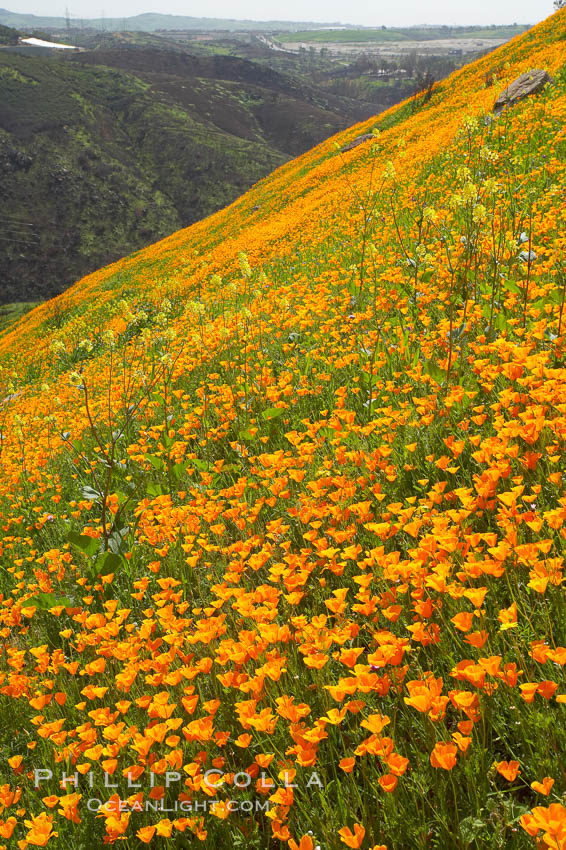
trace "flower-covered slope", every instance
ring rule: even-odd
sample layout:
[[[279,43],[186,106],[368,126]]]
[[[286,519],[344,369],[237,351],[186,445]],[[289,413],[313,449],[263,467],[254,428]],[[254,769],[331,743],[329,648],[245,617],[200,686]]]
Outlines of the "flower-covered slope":
[[[341,135],[274,173],[228,209],[78,283],[68,293],[36,310],[2,336],[0,648],[0,836],[9,846],[100,847],[104,844],[267,848],[494,848],[565,847],[566,625],[563,594],[566,501],[563,454],[566,431],[564,194],[566,185],[566,11],[437,86],[429,100],[421,96]],[[531,68],[546,68],[554,82],[494,119],[491,107],[506,84]],[[376,137],[345,154],[339,148],[373,129]]]

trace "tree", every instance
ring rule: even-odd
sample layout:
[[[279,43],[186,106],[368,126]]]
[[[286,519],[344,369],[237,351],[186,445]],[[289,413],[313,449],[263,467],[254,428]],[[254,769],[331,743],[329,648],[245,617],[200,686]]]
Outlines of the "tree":
[[[0,26],[0,44],[5,45],[17,45],[19,38],[19,32],[15,29],[1,25]]]

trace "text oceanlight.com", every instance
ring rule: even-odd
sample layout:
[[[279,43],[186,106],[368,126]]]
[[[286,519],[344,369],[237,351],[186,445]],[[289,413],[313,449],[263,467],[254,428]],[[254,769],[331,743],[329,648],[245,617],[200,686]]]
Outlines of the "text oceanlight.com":
[[[178,801],[166,802],[162,800],[136,800],[130,801],[122,799],[112,798],[106,802],[94,797],[86,801],[87,809],[92,812],[97,812],[104,808],[105,813],[142,812],[175,813],[210,813],[214,814],[216,809],[232,812],[238,811],[248,813],[270,811],[270,800],[222,800]]]

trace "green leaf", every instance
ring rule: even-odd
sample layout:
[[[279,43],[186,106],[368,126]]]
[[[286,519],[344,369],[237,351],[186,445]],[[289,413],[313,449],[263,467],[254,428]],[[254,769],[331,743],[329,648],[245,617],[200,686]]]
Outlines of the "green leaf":
[[[254,435],[248,430],[243,430],[238,433],[238,439],[241,441],[251,441],[254,439]]]
[[[72,601],[66,597],[57,597],[51,593],[40,593],[25,602],[23,607],[36,607],[43,610],[48,610],[53,607],[62,606],[66,608],[73,607]]]
[[[540,298],[535,301],[530,303],[529,306],[530,309],[536,309],[543,312],[545,307],[548,302],[545,298]]]
[[[107,552],[97,560],[93,571],[96,576],[107,575],[110,573],[115,573],[122,565],[122,558],[117,554],[113,552]]]
[[[159,496],[164,495],[165,492],[162,486],[158,484],[151,482],[147,484],[146,491],[147,495],[151,497],[155,497]]]
[[[112,474],[118,478],[125,482],[126,486],[131,486],[133,483],[126,480],[129,476],[129,471],[126,465],[121,463],[114,463],[112,467]]]
[[[129,496],[121,490],[118,489],[115,491],[118,498],[119,505],[123,505],[128,500]]]
[[[275,419],[283,415],[286,409],[282,408],[268,408],[262,412],[262,418],[267,421]]]
[[[497,329],[501,331],[506,329],[508,325],[506,317],[503,313],[498,313],[495,319],[494,324]]]
[[[160,471],[164,469],[165,465],[164,461],[160,457],[149,455],[145,457],[156,470]]]
[[[465,845],[469,845],[474,842],[478,833],[486,826],[485,822],[477,818],[471,817],[467,817],[460,822],[459,827],[461,837]]]
[[[456,402],[455,407],[460,410],[464,410],[468,408],[471,404],[472,400],[469,395],[465,393],[460,401]]]
[[[180,481],[187,467],[187,462],[182,462],[174,465],[171,469],[173,476],[176,481]]]
[[[100,542],[98,539],[85,535],[81,535],[76,532],[71,531],[68,536],[68,541],[90,557],[96,554],[99,550],[100,546]]]
[[[117,554],[121,553],[121,552],[124,547],[124,540],[128,533],[128,527],[119,531],[117,530],[113,532],[110,536],[108,540],[108,544],[110,551]]]
[[[515,282],[511,280],[507,280],[502,282],[502,287],[510,292],[520,296],[523,294],[522,290],[519,285]]]
[[[439,367],[435,361],[430,360],[426,362],[425,369],[426,371],[433,380],[440,385],[443,383],[446,377],[446,372]]]
[[[95,502],[100,500],[101,494],[88,485],[84,485],[81,489],[81,492],[84,499]]]

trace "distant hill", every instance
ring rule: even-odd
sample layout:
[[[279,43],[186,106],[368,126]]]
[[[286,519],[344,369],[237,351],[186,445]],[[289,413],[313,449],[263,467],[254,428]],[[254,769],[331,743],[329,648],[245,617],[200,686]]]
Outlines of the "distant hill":
[[[19,36],[19,32],[15,29],[11,27],[0,25],[0,45],[13,45],[18,43]]]
[[[336,23],[323,24],[310,22],[260,21],[208,18],[188,16],[169,15],[157,13],[146,13],[135,16],[119,18],[73,19],[69,22],[72,28],[83,28],[88,27],[100,30],[113,31],[140,31],[151,32],[159,30],[198,30],[263,31],[282,30],[291,31],[308,29],[313,30],[330,26],[344,26]],[[67,24],[66,17],[40,16],[21,13],[15,13],[5,9],[0,9],[0,24],[23,29],[37,28],[50,29],[64,29]]]

